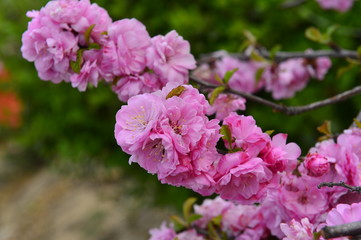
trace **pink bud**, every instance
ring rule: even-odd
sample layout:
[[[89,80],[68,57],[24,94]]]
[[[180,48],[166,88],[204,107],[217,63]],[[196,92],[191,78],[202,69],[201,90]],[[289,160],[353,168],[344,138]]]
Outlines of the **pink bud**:
[[[330,164],[328,159],[324,156],[317,153],[307,154],[305,161],[304,159],[304,165],[307,170],[308,170],[309,174],[310,175],[318,177],[323,175],[327,173],[330,169]]]

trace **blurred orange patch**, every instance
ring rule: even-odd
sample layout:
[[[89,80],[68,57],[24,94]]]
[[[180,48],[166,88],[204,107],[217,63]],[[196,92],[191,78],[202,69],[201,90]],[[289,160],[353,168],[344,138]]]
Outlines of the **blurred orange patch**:
[[[16,94],[12,92],[0,92],[0,125],[8,127],[15,128],[19,127],[21,124],[21,114],[23,107],[23,106],[20,100]]]

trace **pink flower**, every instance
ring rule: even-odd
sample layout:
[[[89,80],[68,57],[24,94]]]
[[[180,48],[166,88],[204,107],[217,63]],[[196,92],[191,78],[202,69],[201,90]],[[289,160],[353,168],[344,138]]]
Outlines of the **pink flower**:
[[[271,179],[272,175],[270,171],[263,166],[263,161],[259,158],[251,157],[244,152],[238,152],[234,153],[229,153],[223,156],[220,161],[217,168],[218,175],[217,180],[217,191],[222,198],[243,203],[247,203],[259,201],[265,196],[267,183]]]
[[[191,229],[191,230],[184,231],[178,234],[177,237],[178,240],[205,240],[205,238],[204,238],[197,233],[195,229]]]
[[[144,25],[134,18],[132,19],[124,19],[112,23],[108,30],[108,38],[104,41],[103,52],[103,59],[101,65],[103,71],[107,79],[112,79],[117,76],[119,77],[124,75],[135,74],[139,74],[146,69],[146,50],[151,44],[151,39]]]
[[[291,220],[288,224],[282,223],[280,224],[281,229],[286,236],[283,240],[312,240],[314,239],[313,234],[314,230],[314,226],[310,223],[308,218],[303,218],[299,222],[294,219]]]
[[[81,16],[79,20],[71,25],[72,29],[82,34],[82,44],[86,44],[83,37],[85,32],[86,32],[91,25],[94,25],[91,32],[90,37],[94,42],[100,43],[101,41],[101,36],[102,34],[107,32],[108,28],[112,25],[112,20],[108,14],[108,12],[104,9],[98,6],[98,5],[94,3],[89,6]]]
[[[148,49],[147,58],[149,63],[149,67],[153,70],[160,76],[162,81],[164,85],[169,82],[175,82],[178,84],[183,84],[188,82],[188,71],[195,68],[196,64],[195,60],[193,56],[190,52],[190,47],[189,42],[185,40],[174,30],[163,36],[159,35],[152,38],[152,47]]]
[[[316,0],[319,4],[321,8],[326,9],[331,9],[336,10],[340,12],[345,12],[349,10],[352,7],[354,0]]]
[[[238,69],[233,75],[229,81],[229,85],[232,89],[245,92],[252,93],[258,90],[262,87],[264,83],[262,78],[259,80],[256,79],[256,75],[257,71],[261,68],[265,68],[264,64],[258,62],[250,61],[241,61],[235,58],[227,56],[216,62],[216,73],[223,79],[226,73],[226,72],[231,70]]]
[[[73,24],[77,23],[84,14],[87,9],[90,5],[90,4],[89,0],[80,0],[82,1],[74,0],[52,0],[54,1],[49,1],[46,6],[41,10],[47,15],[54,21],[58,23],[69,24]]]
[[[172,139],[169,135],[152,133],[146,138],[141,149],[137,149],[137,151],[129,158],[129,163],[136,162],[143,168],[152,174],[157,174],[159,179],[162,179],[168,176],[173,172],[176,171],[177,167],[179,164],[179,158],[178,153],[175,148],[173,144]]]
[[[129,75],[122,77],[116,81],[116,83],[112,86],[112,90],[116,93],[120,101],[127,102],[129,98],[140,94],[153,92],[161,88],[161,83],[155,74],[146,72],[145,73],[139,74]]]
[[[157,228],[150,229],[149,233],[150,233],[151,236],[149,240],[174,240],[177,236],[176,232],[175,231],[172,227],[167,227],[165,223],[162,223],[161,227],[157,229]]]
[[[319,80],[325,79],[324,78],[330,68],[332,64],[331,60],[329,58],[325,57],[319,57],[318,59],[317,57],[313,64],[309,67],[309,70],[310,76]]]
[[[302,90],[306,85],[309,80],[309,74],[305,65],[305,60],[302,58],[297,58],[293,59],[290,59],[279,64],[272,77],[266,80],[266,90],[272,93],[273,98],[279,100],[277,99],[289,98],[294,96],[295,92]]]
[[[354,203],[350,205],[346,204],[339,204],[328,213],[326,220],[327,225],[330,226],[334,226],[352,222],[361,221],[361,203]]]
[[[132,154],[143,147],[150,135],[153,129],[155,129],[162,113],[164,108],[163,103],[159,98],[153,95],[149,94],[145,94],[141,95],[135,96],[129,100],[128,105],[123,105],[121,109],[116,113],[115,136],[117,142],[122,148],[126,153]]]
[[[253,117],[249,116],[238,115],[232,112],[224,120],[222,125],[226,125],[230,128],[232,136],[236,139],[232,145],[233,148],[240,148],[251,156],[257,156],[259,153],[266,145],[270,140],[270,138],[268,134],[262,132],[261,128],[258,127]],[[225,143],[226,147],[229,147],[229,143]]]
[[[259,206],[251,205],[243,205],[239,204],[231,207],[223,214],[222,221],[222,229],[226,232],[232,233],[235,235],[240,232],[242,232],[247,229],[251,229],[255,228],[262,223],[262,221],[259,210],[260,208]]]
[[[325,192],[321,191],[317,188],[318,181],[313,178],[310,178],[306,176],[298,177],[293,176],[295,175],[289,175],[283,178],[284,183],[282,183],[283,188],[281,189],[279,197],[281,203],[285,209],[288,216],[296,220],[300,220],[306,217],[314,223],[317,222],[321,215],[327,211],[329,206],[328,197]]]
[[[323,175],[329,172],[330,170],[330,162],[333,160],[330,160],[326,157],[322,155],[315,153],[313,154],[308,154],[305,159],[303,163],[304,167],[308,170],[309,174],[312,176],[318,177]]]
[[[216,113],[216,119],[221,120],[222,120],[228,116],[231,112],[235,112],[238,110],[245,110],[246,108],[245,104],[246,100],[246,99],[243,98],[233,94],[220,94],[216,99],[214,103],[212,104],[208,110],[207,114],[210,115]]]
[[[196,221],[197,226],[199,226],[203,228],[206,228],[209,221],[213,218],[221,215],[222,216],[230,209],[234,207],[234,205],[232,202],[224,200],[218,196],[214,199],[205,199],[201,205],[194,205],[194,212],[197,214],[202,215],[202,218]]]
[[[189,107],[189,103],[178,97],[172,97],[166,101],[165,105],[166,109],[164,113],[164,118],[159,124],[162,132],[169,133],[171,137],[178,152],[185,154],[189,152],[192,148],[196,147],[196,143],[200,140],[202,132],[205,128],[204,124],[205,124],[204,118],[198,114],[197,110]]]
[[[101,60],[101,53],[99,50],[91,49],[92,50],[88,50],[83,53],[83,63],[82,65],[79,73],[75,73],[71,74],[70,79],[70,81],[72,85],[72,87],[76,88],[80,91],[85,91],[89,83],[96,87],[97,87],[98,83],[102,78],[101,73],[99,68],[99,64]]]
[[[58,25],[47,26],[50,20],[47,16],[41,12],[30,14],[34,19],[29,23],[28,30],[22,35],[22,45],[21,50],[24,58],[29,61],[34,61],[39,76],[42,80],[46,80],[58,83],[64,80],[69,81],[69,71],[70,61],[76,59],[76,53],[79,48],[77,44],[78,40],[71,32],[63,31]]]
[[[296,168],[297,164],[297,158],[301,155],[301,150],[298,145],[294,143],[290,143],[286,144],[287,134],[278,134],[273,136],[272,140],[268,144],[261,152],[259,156],[266,164],[269,169],[274,172],[280,171],[281,172],[285,170],[288,171],[292,171]]]

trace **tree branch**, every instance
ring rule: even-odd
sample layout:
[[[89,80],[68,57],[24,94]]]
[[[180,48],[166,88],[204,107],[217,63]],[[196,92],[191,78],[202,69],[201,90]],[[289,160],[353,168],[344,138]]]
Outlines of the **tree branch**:
[[[361,194],[361,186],[352,186],[348,185],[341,181],[337,183],[331,182],[324,182],[319,184],[318,187],[319,189],[323,187],[331,187],[331,188],[335,186],[340,186],[345,188],[352,192],[356,192],[360,194]],[[361,226],[360,227],[361,229]]]
[[[329,98],[319,101],[307,105],[299,106],[288,106],[281,104],[276,103],[262,98],[249,93],[238,91],[231,89],[226,89],[225,91],[245,98],[251,101],[270,107],[277,112],[281,112],[287,115],[295,115],[299,114],[313,110],[329,105],[343,101],[351,97],[356,95],[361,94],[361,85],[352,89],[339,94]],[[217,85],[204,81],[195,77],[191,75],[190,80],[200,85],[204,88],[214,88],[218,87]]]
[[[321,235],[326,239],[334,238],[338,237],[347,236],[352,236],[357,238],[351,238],[354,239],[360,239],[361,233],[361,221],[356,221],[358,222],[353,222],[345,224],[334,226],[327,226],[321,229]]]
[[[320,50],[301,52],[285,52],[281,51],[277,52],[274,56],[274,61],[279,62],[284,61],[293,58],[300,58],[313,59],[321,57],[342,58],[347,58],[358,59],[359,57],[357,52],[351,50],[342,49],[338,50]],[[227,53],[224,51],[219,51],[215,52],[201,55],[200,59],[197,63],[208,63],[218,59],[226,55],[232,56],[241,60],[250,60],[250,55],[243,53]],[[272,54],[268,51],[264,49],[257,49],[257,53],[261,56],[265,58],[270,59]]]

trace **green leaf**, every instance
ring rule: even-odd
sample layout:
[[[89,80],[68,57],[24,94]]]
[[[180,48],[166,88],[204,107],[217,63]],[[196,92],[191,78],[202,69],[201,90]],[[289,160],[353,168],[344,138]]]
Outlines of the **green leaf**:
[[[184,219],[185,219],[188,224],[189,222],[189,218],[193,209],[193,207],[194,203],[198,200],[197,199],[192,197],[190,198],[189,198],[184,202],[183,207],[183,213]]]
[[[272,59],[272,61],[275,57],[278,51],[279,52],[281,50],[282,46],[278,44],[274,46],[273,46],[271,50],[270,51],[270,59]]]
[[[260,68],[258,69],[257,70],[255,74],[256,82],[257,84],[260,80],[265,70],[265,68]]]
[[[91,33],[95,26],[95,24],[93,24],[89,26],[84,33],[84,37],[87,45],[89,45],[90,41],[90,37]]]
[[[255,45],[257,43],[257,39],[250,31],[246,30],[244,30],[243,33],[249,42],[249,45]]]
[[[257,51],[252,51],[250,57],[252,60],[260,62],[267,62],[267,60],[256,52]]]
[[[178,231],[179,231],[187,227],[188,225],[185,221],[185,220],[178,216],[174,215],[170,217],[172,222],[173,222],[175,230]]]
[[[265,132],[265,133],[271,136],[275,130],[268,130],[266,131]]]
[[[221,129],[220,130],[220,134],[221,134],[224,136],[221,138],[229,142],[232,142],[232,138],[231,131],[228,125],[222,125]]]
[[[215,74],[214,76],[216,81],[223,85],[224,83],[223,82],[223,78],[222,80],[218,74]]]
[[[348,65],[343,67],[342,67],[337,70],[337,78],[339,78],[344,74],[349,71],[357,65],[351,64]]]
[[[339,28],[339,25],[335,24],[336,25],[331,25],[331,26],[327,28],[325,35],[327,38],[331,39],[331,37],[335,31]]]
[[[320,239],[320,238],[322,235],[321,231],[317,232],[314,232],[313,235],[313,240],[317,240]]]
[[[168,99],[174,96],[179,96],[187,89],[183,86],[181,85],[173,89],[167,94],[166,99]]]
[[[314,27],[310,27],[308,28],[307,28],[305,32],[305,36],[309,39],[316,42],[320,42],[323,37],[319,29],[318,29]]]
[[[230,150],[229,149],[229,153],[233,153],[241,151],[245,151],[241,148],[234,148]]]
[[[202,215],[198,214],[191,214],[188,219],[188,224],[190,224],[199,219],[203,217]]]
[[[321,126],[317,127],[317,130],[321,133],[325,134],[326,135],[331,135],[331,122],[328,120],[326,120]]]
[[[101,46],[99,44],[95,43],[91,43],[88,45],[88,49],[99,49],[97,50],[101,49]]]
[[[218,216],[212,218],[211,221],[214,225],[220,227],[222,220],[222,215],[218,215]]]
[[[361,129],[361,123],[358,119],[354,118],[353,120],[357,127]]]
[[[221,239],[218,233],[217,232],[217,231],[212,223],[210,222],[208,225],[208,230],[210,239],[213,240],[221,240]]]
[[[220,86],[216,88],[212,91],[209,101],[211,105],[212,105],[218,96],[220,93],[221,95],[222,91],[223,93],[226,87],[224,86]]]
[[[225,77],[224,75],[223,81],[225,84],[229,84],[228,83],[230,79],[237,70],[238,72],[238,68],[235,68],[231,70],[226,72]]]
[[[70,65],[72,69],[75,73],[80,73],[82,61],[82,57],[83,53],[85,50],[86,49],[79,49],[77,52],[77,56],[76,61],[70,61]]]

